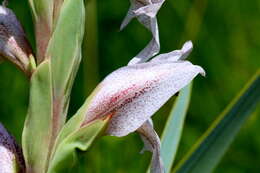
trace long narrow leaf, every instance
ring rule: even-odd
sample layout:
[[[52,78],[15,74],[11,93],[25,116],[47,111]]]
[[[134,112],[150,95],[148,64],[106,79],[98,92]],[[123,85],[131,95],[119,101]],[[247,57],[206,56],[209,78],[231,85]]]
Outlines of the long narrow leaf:
[[[175,173],[207,173],[212,172],[232,142],[234,138],[242,126],[251,114],[259,104],[260,98],[260,70],[249,83],[242,91],[224,111],[211,126],[195,145],[187,155],[173,171]]]
[[[83,0],[67,0],[63,2],[61,7],[59,17],[55,29],[48,46],[46,56],[50,59],[51,63],[51,70],[53,89],[53,115],[55,119],[53,123],[54,129],[52,133],[53,143],[59,132],[65,123],[70,94],[73,82],[76,75],[81,58],[81,46],[83,38],[85,15],[85,13]]]
[[[32,76],[31,81],[30,96],[30,100],[28,113],[25,124],[23,134],[23,141],[22,139],[23,147],[23,151],[25,158],[27,169],[31,171],[31,172],[44,173],[46,168],[49,148],[51,138],[52,126],[52,89],[50,67],[50,61],[45,61],[39,66]]]
[[[181,136],[185,118],[187,113],[187,111],[190,101],[192,86],[192,84],[190,84],[181,90],[177,99],[176,100],[172,110],[166,124],[162,137],[162,145],[161,152],[163,161],[165,168],[166,173],[170,172],[176,153],[179,143]]]
[[[77,71],[81,58],[81,45],[83,40],[85,17],[85,10],[83,0],[66,0],[63,4],[60,11],[60,15],[56,25],[55,30],[49,43],[46,55],[48,57],[51,59],[51,63],[54,89],[54,93],[55,97],[61,97],[69,93],[67,93],[71,88],[72,83]]]

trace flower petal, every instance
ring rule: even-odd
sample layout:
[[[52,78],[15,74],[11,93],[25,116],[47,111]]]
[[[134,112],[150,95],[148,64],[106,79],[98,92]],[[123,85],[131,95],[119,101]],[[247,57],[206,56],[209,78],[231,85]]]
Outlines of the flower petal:
[[[24,172],[24,162],[21,150],[16,143],[13,137],[8,134],[8,133],[2,125],[0,122],[0,125],[0,168],[0,173],[16,173],[20,171],[21,173]]]
[[[187,58],[191,52],[193,48],[193,45],[191,41],[187,41],[189,42],[186,42],[183,46],[181,50],[175,50],[169,53],[161,54],[157,56],[150,61],[154,62],[165,61],[170,61],[175,62],[173,61],[183,60]]]
[[[151,4],[151,1],[149,0],[130,0],[130,2],[131,4],[126,16],[125,17],[122,23],[120,28],[121,30],[125,28],[133,18],[137,17],[137,15],[133,12],[136,10],[137,10],[142,7],[147,5]]]
[[[150,30],[153,36],[152,40],[149,43],[143,50],[130,61],[128,65],[131,65],[146,61],[158,53],[160,49],[159,36],[158,26],[156,16],[157,13],[164,1],[165,0],[131,0],[131,5],[129,10],[125,18],[122,23],[121,28],[120,26],[121,31],[133,18],[137,17],[140,23],[144,25],[148,30]]]
[[[160,8],[164,2],[166,0],[130,0],[131,5],[126,16],[123,21],[120,28],[121,30],[124,29],[133,18],[138,17],[142,15],[149,16],[147,17],[153,18],[155,17]]]
[[[139,129],[138,127],[137,131],[140,135],[144,143],[144,149],[140,152],[147,150],[153,153],[151,165],[151,172],[154,173],[163,173],[164,171],[163,163],[161,158],[161,154],[160,149],[161,151],[161,146],[160,139],[157,134],[153,128],[152,120],[150,119],[149,118]]]
[[[164,3],[162,2],[159,3],[151,4],[140,8],[134,11],[134,14],[137,16],[142,15],[146,15],[152,18],[156,17],[157,12],[158,12],[162,5]]]
[[[108,134],[116,136],[124,136],[131,132],[135,131],[137,129],[157,111],[168,99],[186,85],[199,73],[204,74],[204,70],[201,67],[194,65],[187,61],[173,62],[151,62],[127,66],[119,69],[109,75],[98,87],[94,92],[93,96],[86,115],[85,124],[95,119],[110,115],[112,117],[107,130]]]
[[[136,65],[137,69],[131,73],[131,76],[123,75],[125,79],[124,81],[121,77],[121,81],[125,84],[127,83],[127,78],[129,81],[133,80],[135,84],[140,85],[138,89],[134,91],[134,96],[125,100],[122,104],[116,111],[112,118],[108,128],[108,134],[116,136],[124,136],[131,132],[135,131],[138,128],[158,110],[169,98],[185,86],[199,73],[204,73],[203,69],[199,66],[195,66],[188,62],[178,62],[176,63],[164,63],[155,65],[152,63],[147,63],[145,68],[141,71],[137,68],[141,65]],[[119,82],[120,81],[115,81],[111,83]],[[126,68],[126,71],[130,70]],[[139,75],[141,77],[136,77]]]
[[[138,17],[138,20],[146,27],[152,32],[153,37],[146,47],[133,58],[132,59],[128,64],[129,65],[131,65],[144,62],[148,60],[153,56],[159,53],[160,49],[159,36],[158,26],[157,19],[155,18],[151,18],[147,16],[143,15],[142,15]]]

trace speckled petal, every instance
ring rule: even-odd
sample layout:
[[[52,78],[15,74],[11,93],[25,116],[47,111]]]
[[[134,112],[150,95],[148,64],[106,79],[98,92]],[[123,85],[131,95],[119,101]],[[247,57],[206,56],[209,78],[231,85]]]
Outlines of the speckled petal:
[[[112,116],[107,132],[111,135],[118,136],[124,136],[131,132],[135,131],[137,129],[157,111],[168,99],[191,81],[199,73],[204,74],[204,71],[201,67],[194,65],[187,61],[169,62],[161,61],[163,62],[151,62],[127,66],[119,69],[112,73],[107,77],[100,84],[94,92],[95,93],[89,106],[85,122],[86,123],[98,118],[101,118],[108,115]]]
[[[146,15],[152,18],[156,17],[156,15],[159,10],[160,9],[163,2],[158,3],[152,4],[151,4],[140,8],[134,11],[134,14],[137,16],[142,15]]]
[[[132,81],[140,87],[134,91],[134,96],[127,99],[117,108],[115,113],[112,118],[108,128],[108,134],[116,136],[124,136],[134,131],[138,128],[158,110],[167,100],[177,92],[188,84],[196,75],[200,73],[205,74],[202,68],[198,66],[192,65],[190,62],[184,61],[183,62],[167,63],[156,64],[152,63],[142,64],[135,66],[135,71],[128,74],[122,76],[120,80],[126,84],[127,84],[127,80]],[[142,71],[138,69],[143,66],[145,66],[144,70]],[[125,70],[126,71],[130,70],[127,67]],[[111,83],[115,83],[115,81]]]
[[[141,16],[138,18],[141,23],[145,23],[144,24],[152,33],[153,37],[151,41],[150,41],[146,47],[133,58],[129,61],[128,65],[134,65],[132,64],[142,63],[148,60],[152,57],[159,53],[160,49],[159,37],[159,33],[157,20],[156,18],[152,18],[145,16]]]
[[[193,48],[193,45],[191,41],[187,41],[189,42],[186,42],[183,46],[181,50],[175,50],[169,53],[161,54],[157,56],[150,61],[154,62],[169,61],[175,62],[173,61],[183,60],[187,58],[191,52]]]
[[[147,150],[153,153],[152,157],[151,168],[151,173],[163,173],[164,171],[163,163],[161,158],[161,154],[160,149],[161,151],[161,146],[160,139],[157,134],[153,128],[152,121],[153,120],[149,119],[139,128],[138,127],[137,131],[140,135],[144,143],[144,148],[141,152],[141,153]]]
[[[143,25],[152,33],[153,37],[152,39],[146,47],[128,63],[131,65],[138,63],[147,61],[147,60],[158,53],[160,49],[159,36],[158,26],[156,16],[157,13],[164,1],[165,0],[130,0],[131,4],[131,5],[127,14],[125,18],[122,23],[120,28],[123,29],[132,19],[136,17],[142,25]]]
[[[0,122],[0,173],[23,173],[24,171],[24,163],[21,150],[17,145],[13,137],[8,134],[8,133],[2,125]]]

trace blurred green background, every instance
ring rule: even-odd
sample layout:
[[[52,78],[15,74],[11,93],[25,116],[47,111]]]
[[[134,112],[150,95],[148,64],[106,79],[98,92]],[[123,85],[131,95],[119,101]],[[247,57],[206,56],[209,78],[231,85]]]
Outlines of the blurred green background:
[[[183,135],[177,157],[177,162],[183,156],[217,116],[222,111],[260,66],[260,0],[246,0],[220,0],[216,1],[202,0],[166,0],[158,15],[161,44],[161,52],[167,52],[175,49],[179,49],[186,40],[192,40],[194,44],[194,50],[189,59],[195,64],[201,65],[207,72],[206,78],[198,77],[194,81],[192,97]],[[124,65],[144,47],[151,39],[150,33],[135,20],[123,31],[119,33],[119,26],[129,7],[129,0],[102,0],[98,1],[90,0],[87,3],[87,30],[85,42],[83,46],[83,61],[74,85],[69,114],[73,115],[98,82],[114,70]],[[131,134],[125,138],[104,137],[96,142],[86,156],[80,155],[82,160],[88,167],[88,172],[134,173],[144,172],[149,164],[151,153],[146,153],[140,156],[139,152],[143,145],[137,134]],[[28,93],[29,89],[28,80],[12,64],[5,62],[0,65],[0,120],[13,135],[20,141],[22,129],[28,105]],[[245,125],[221,162],[216,169],[215,173],[258,173],[260,169],[260,117],[259,119],[260,109],[258,109]],[[31,42],[34,46],[33,26],[27,0],[10,0],[9,7],[13,9],[22,23]],[[162,109],[157,112],[153,119],[157,131],[160,135],[175,98],[172,98]]]

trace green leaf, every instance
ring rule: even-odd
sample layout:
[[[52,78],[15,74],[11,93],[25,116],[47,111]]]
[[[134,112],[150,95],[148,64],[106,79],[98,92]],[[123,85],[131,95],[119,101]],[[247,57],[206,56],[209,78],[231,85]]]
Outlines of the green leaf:
[[[60,132],[55,142],[54,149],[53,147],[52,153],[50,158],[53,158],[50,160],[58,160],[56,159],[57,155],[57,151],[61,150],[60,149],[60,146],[62,146],[64,142],[65,141],[69,138],[67,137],[73,135],[71,134],[76,134],[82,130],[82,124],[84,121],[89,104],[91,102],[92,98],[98,91],[98,89],[96,89],[86,100],[85,102],[77,112],[64,126]],[[58,163],[53,163],[58,161],[52,161],[51,163],[51,167],[49,172],[52,173],[52,172],[57,169],[55,168]],[[73,149],[69,151],[74,151]],[[65,159],[65,157],[62,158]],[[71,166],[73,166],[72,164]]]
[[[55,142],[55,144],[54,148],[52,152],[52,156],[56,150],[57,146],[68,136],[81,128],[81,126],[84,121],[89,104],[90,103],[92,98],[98,90],[97,90],[93,92],[92,93],[88,98],[87,98],[85,102],[77,112],[64,126],[60,132]]]
[[[53,0],[29,0],[30,5],[32,9],[33,14],[36,21],[40,20],[40,18],[45,18],[48,22],[50,25],[52,22],[53,5]]]
[[[65,0],[55,0],[53,6],[53,26],[55,27],[59,16],[61,7],[64,1]]]
[[[48,173],[65,173],[74,172],[73,169],[74,166],[77,165],[78,160],[76,151],[78,150],[82,151],[86,151],[90,146],[94,140],[102,131],[107,123],[108,119],[104,120],[98,120],[87,125],[82,127],[76,131],[65,138],[58,146],[53,156],[53,158],[50,163],[50,166],[48,170]]]
[[[241,127],[246,121],[251,114],[259,104],[260,98],[260,70],[249,83],[224,111],[211,126],[206,132],[199,140],[194,146],[191,150],[177,166],[173,172],[180,173],[207,173],[212,172],[232,142],[234,138],[239,131]]]
[[[53,112],[55,119],[54,121],[55,131],[52,132],[53,137],[56,138],[59,132],[65,123],[71,90],[80,62],[81,58],[81,46],[83,38],[84,28],[85,15],[84,6],[83,0],[65,0],[60,10],[60,15],[56,25],[55,30],[50,41],[47,51],[47,56],[51,63],[51,70],[53,89]]]
[[[29,0],[29,1],[32,11],[34,19],[35,26],[35,30],[37,49],[37,59],[38,63],[42,62],[45,58],[45,54],[47,46],[53,30],[53,12],[54,4],[53,0]]]
[[[28,113],[24,127],[22,139],[23,151],[26,161],[27,169],[38,173],[44,173],[46,168],[49,147],[51,139],[52,125],[52,85],[50,67],[50,61],[45,61],[39,66],[33,74],[31,79],[30,98],[29,108]]]
[[[179,95],[176,100],[172,110],[168,119],[165,127],[163,133],[161,143],[162,141],[161,153],[166,173],[170,172],[176,153],[179,143],[181,136],[185,118],[187,113],[187,111],[190,101],[192,86],[192,84],[189,84],[189,85],[182,89],[179,93]]]
[[[85,13],[83,0],[65,0],[63,4],[61,9],[59,18],[53,34],[47,49],[47,55],[51,60],[52,71],[53,81],[54,97],[62,97],[65,93],[65,95],[69,95],[68,91],[70,90],[75,76],[76,75],[81,58],[81,46],[83,38],[84,31]]]

